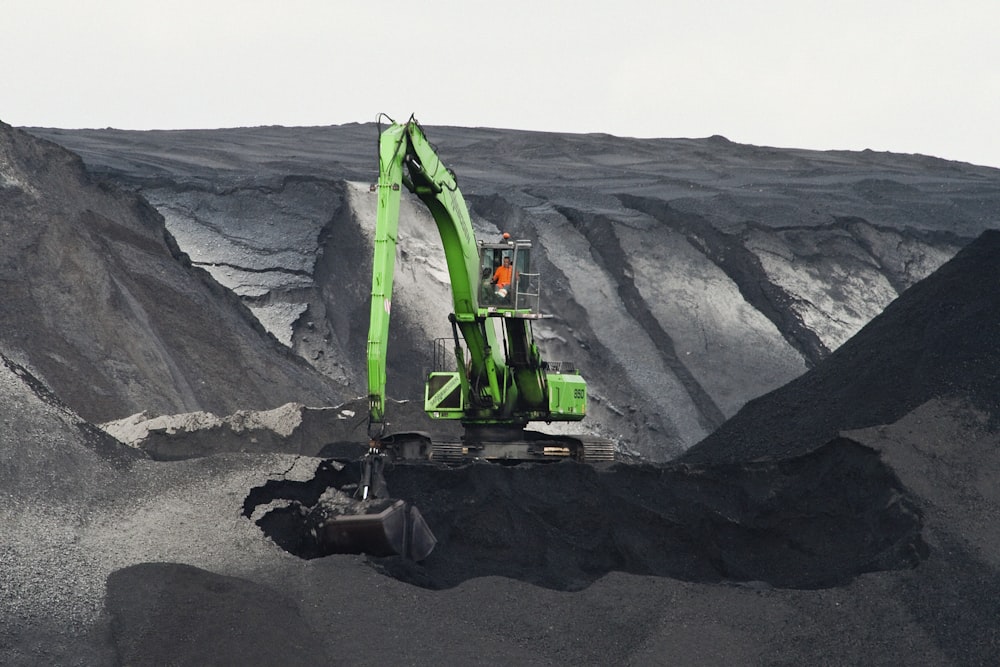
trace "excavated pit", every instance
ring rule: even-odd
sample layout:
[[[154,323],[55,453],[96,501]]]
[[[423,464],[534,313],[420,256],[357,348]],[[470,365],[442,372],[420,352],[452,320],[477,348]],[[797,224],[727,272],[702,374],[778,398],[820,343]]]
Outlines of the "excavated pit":
[[[921,514],[905,488],[874,451],[844,437],[796,458],[734,465],[613,465],[596,468],[571,462],[511,466],[477,463],[452,468],[428,464],[392,465],[385,472],[391,494],[417,505],[438,540],[437,548],[420,564],[399,557],[369,558],[372,566],[387,575],[429,589],[451,588],[470,578],[494,575],[513,578],[556,590],[580,590],[611,570],[700,582],[745,582],[763,586],[810,589],[840,585],[865,572],[916,567],[926,556]],[[309,482],[272,481],[251,490],[243,506],[247,518],[267,505],[256,524],[283,549],[306,559],[322,556],[306,518],[325,490],[357,482],[357,465],[323,461]]]

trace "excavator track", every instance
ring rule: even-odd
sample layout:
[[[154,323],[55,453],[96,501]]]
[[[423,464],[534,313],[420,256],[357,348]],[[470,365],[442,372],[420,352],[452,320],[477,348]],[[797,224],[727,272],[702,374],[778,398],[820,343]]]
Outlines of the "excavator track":
[[[553,435],[523,430],[518,437],[467,437],[461,440],[434,439],[430,449],[430,460],[448,465],[453,465],[472,460],[489,460],[506,463],[535,462],[550,462],[569,459],[588,464],[608,463],[615,461],[615,445],[613,441],[593,435]]]
[[[446,465],[457,465],[467,461],[488,460],[511,464],[526,462],[552,462],[567,459],[589,464],[611,463],[616,460],[615,442],[592,434],[556,435],[527,430],[494,429],[482,429],[469,432],[460,439],[450,436],[439,437],[423,432],[403,432],[386,436],[382,441],[393,461],[430,461]]]

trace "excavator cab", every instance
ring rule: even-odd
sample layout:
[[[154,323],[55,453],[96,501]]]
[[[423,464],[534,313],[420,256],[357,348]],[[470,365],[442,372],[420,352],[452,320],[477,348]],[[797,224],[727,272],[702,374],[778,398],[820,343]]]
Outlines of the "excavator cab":
[[[479,306],[499,315],[503,311],[514,311],[523,316],[529,316],[538,314],[539,296],[539,286],[538,273],[531,273],[531,242],[527,240],[510,240],[505,233],[505,239],[496,243],[479,242],[481,286],[479,296]]]

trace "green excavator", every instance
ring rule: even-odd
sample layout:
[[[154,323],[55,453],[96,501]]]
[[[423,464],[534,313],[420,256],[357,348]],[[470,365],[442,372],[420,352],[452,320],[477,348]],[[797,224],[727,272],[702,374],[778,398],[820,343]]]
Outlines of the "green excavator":
[[[554,435],[526,429],[530,422],[579,422],[587,413],[587,383],[573,367],[544,360],[532,334],[532,322],[547,317],[539,312],[540,281],[531,261],[531,241],[513,239],[506,232],[498,242],[477,241],[455,174],[443,164],[415,117],[399,124],[383,115],[379,117],[379,180],[371,189],[378,194],[368,347],[369,450],[362,462],[362,478],[355,494],[363,506],[329,518],[319,532],[328,550],[406,555],[419,561],[433,550],[434,539],[416,508],[390,498],[381,472],[385,461],[428,460],[451,464],[473,459],[509,462],[572,460],[594,464],[614,460],[614,443],[591,435]],[[401,194],[404,186],[428,207],[439,231],[450,279],[454,311],[448,316],[453,335],[435,346],[435,368],[428,376],[425,389],[425,412],[433,419],[461,421],[462,437],[442,438],[416,432],[390,432],[386,418],[386,362]]]

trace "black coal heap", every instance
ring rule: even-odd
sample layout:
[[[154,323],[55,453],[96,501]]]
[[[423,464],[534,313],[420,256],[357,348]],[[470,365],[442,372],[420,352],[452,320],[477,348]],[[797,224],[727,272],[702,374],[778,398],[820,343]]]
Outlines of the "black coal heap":
[[[864,572],[914,567],[927,552],[920,535],[921,517],[906,490],[872,450],[842,437],[804,455],[777,462],[705,466],[617,464],[604,469],[569,462],[510,466],[476,463],[454,468],[434,465],[395,465],[386,474],[391,492],[418,506],[440,543],[422,564],[399,557],[371,559],[373,565],[390,576],[430,589],[450,588],[472,578],[493,575],[508,577],[559,590],[580,590],[612,570],[702,582],[753,581],[777,587],[814,588],[841,584]],[[326,488],[346,486],[360,478],[356,464],[342,468],[324,461],[314,478],[305,482],[272,482],[253,490],[244,503],[244,514],[250,516],[256,507],[282,499],[289,503],[270,509],[257,523],[279,546],[306,559],[322,555],[308,522],[309,511]]]

